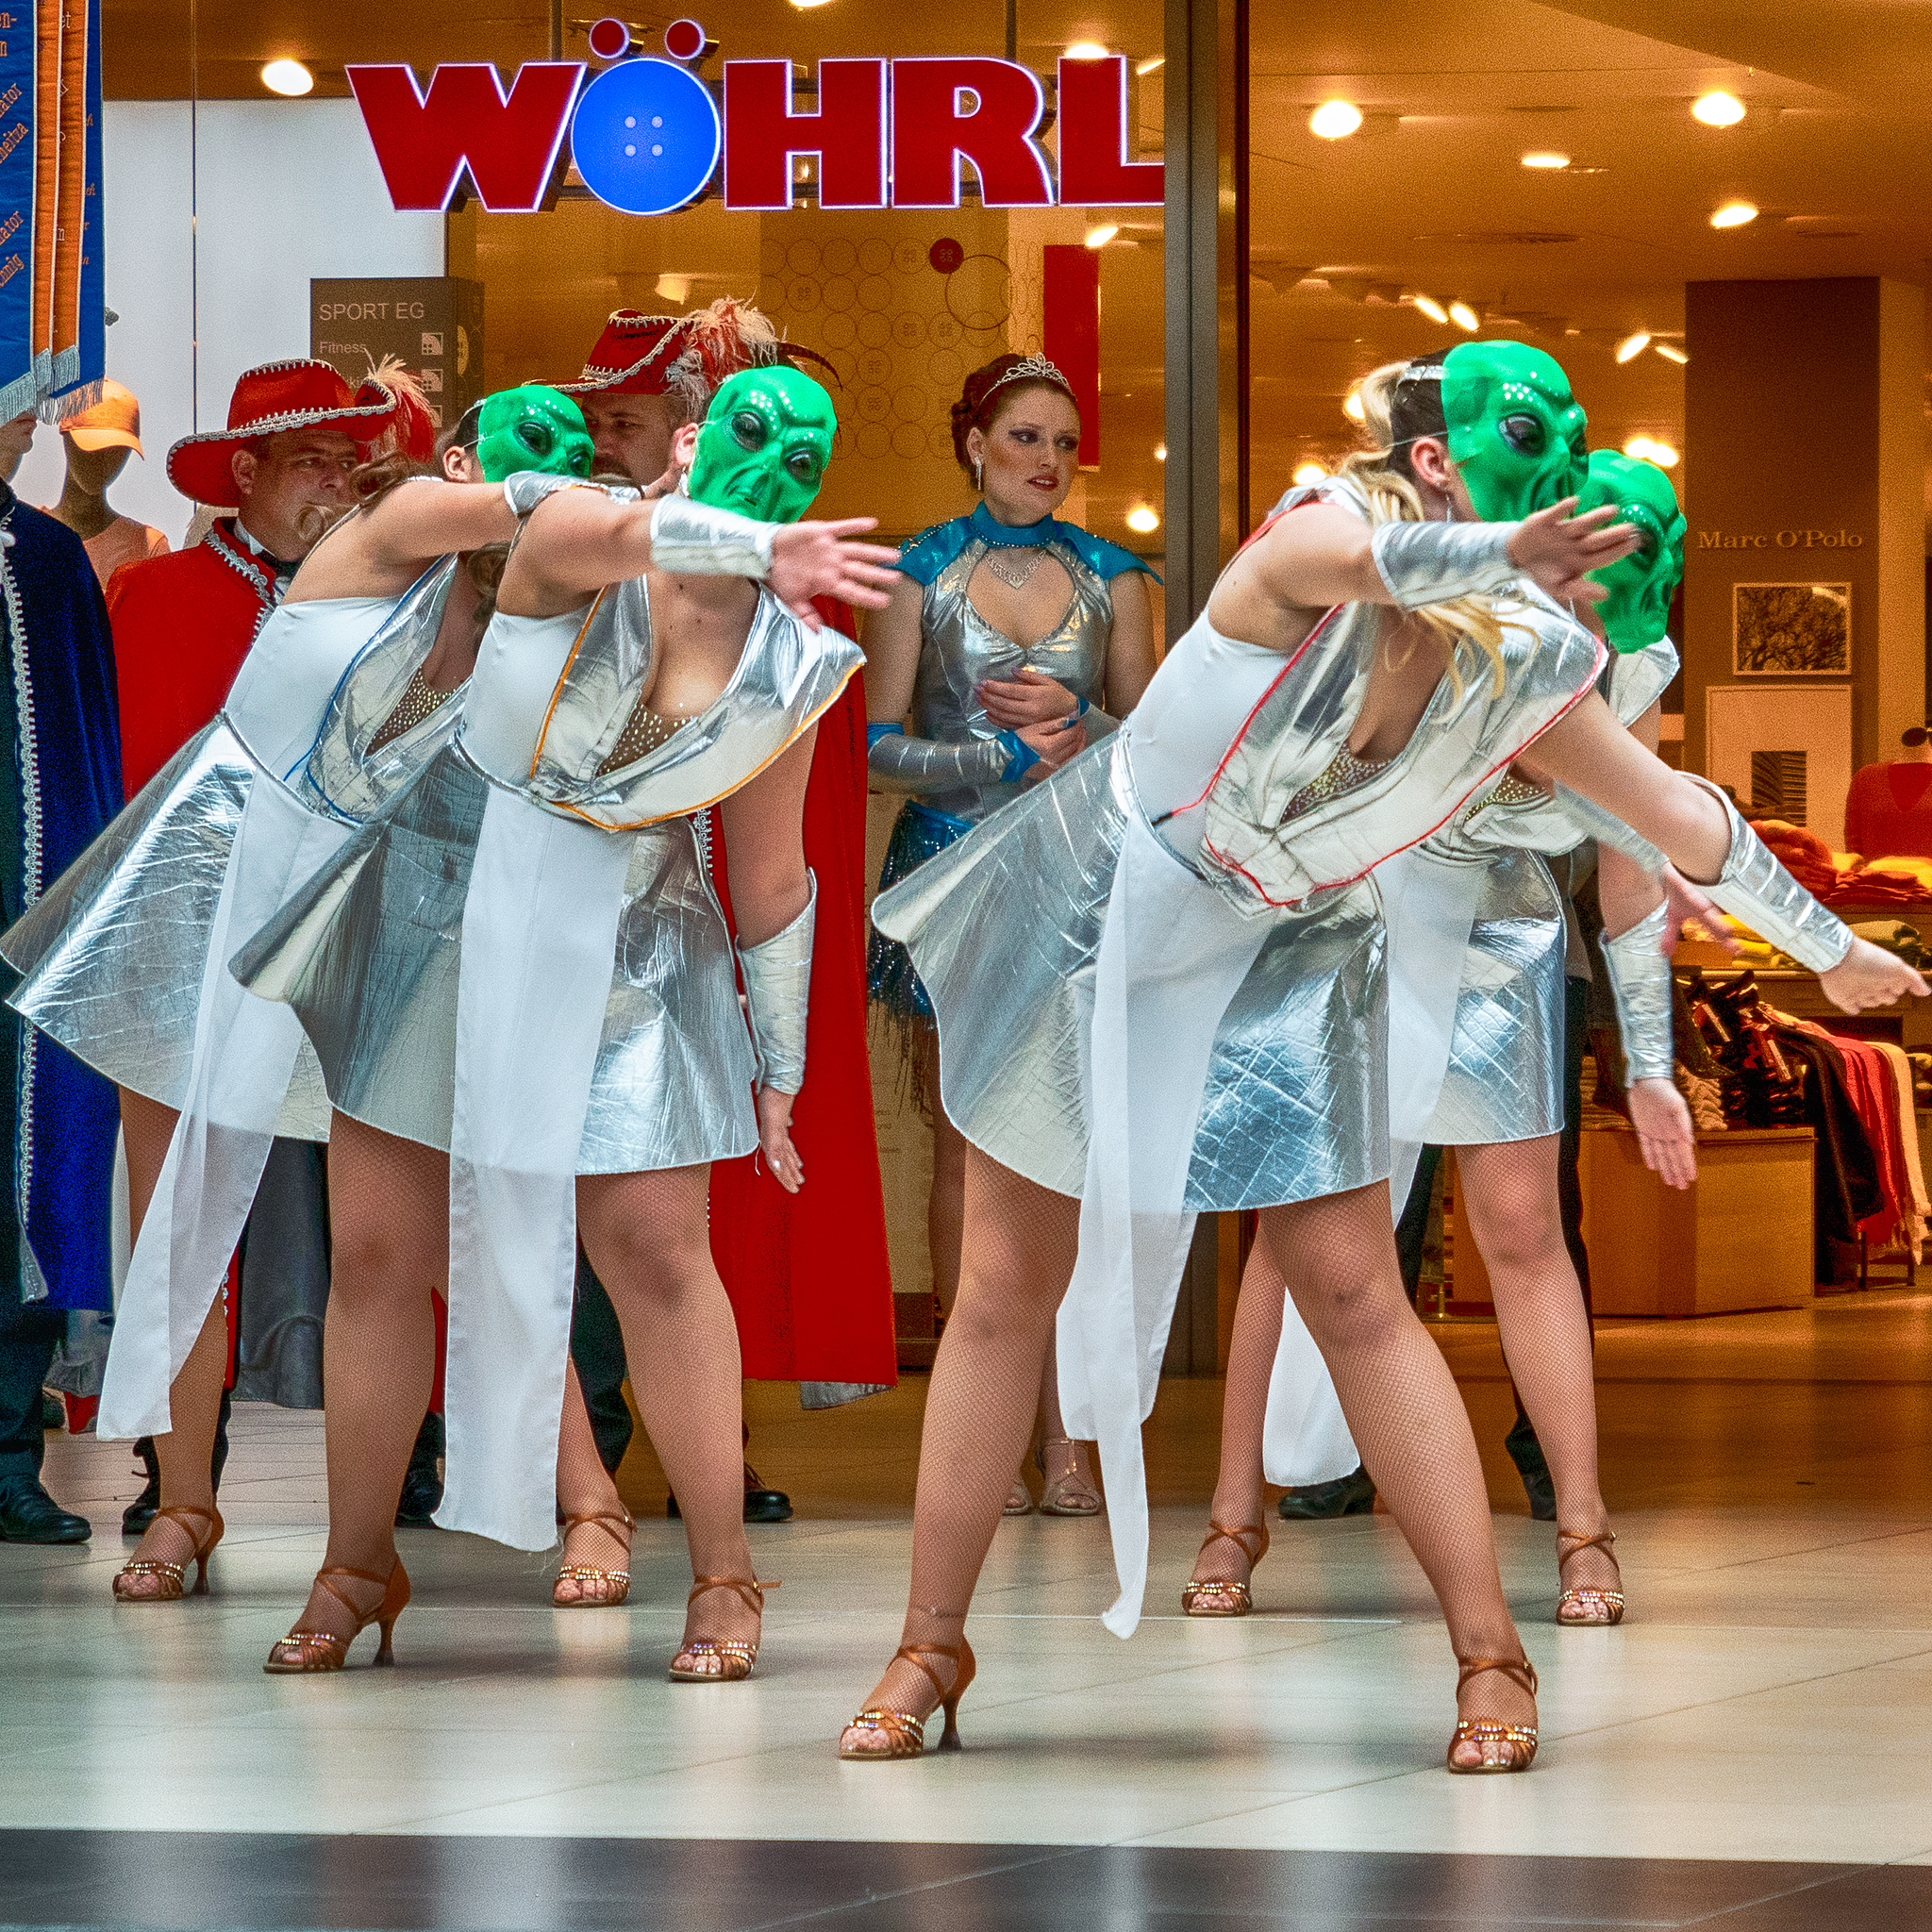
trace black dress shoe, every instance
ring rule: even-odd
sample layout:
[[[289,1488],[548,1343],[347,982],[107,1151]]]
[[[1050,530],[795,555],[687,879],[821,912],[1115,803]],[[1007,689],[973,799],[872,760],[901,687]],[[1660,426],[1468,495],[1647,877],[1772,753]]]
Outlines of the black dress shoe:
[[[1326,1520],[1373,1511],[1376,1493],[1374,1486],[1364,1470],[1358,1468],[1348,1475],[1320,1484],[1285,1490],[1277,1504],[1278,1515],[1285,1520]]]
[[[744,1467],[744,1496],[743,1520],[747,1523],[782,1523],[790,1520],[794,1512],[791,1500],[786,1492],[765,1488],[756,1472],[747,1463]],[[681,1520],[681,1513],[675,1492],[667,1495],[666,1515],[671,1519]]]
[[[443,1498],[443,1481],[437,1465],[444,1451],[443,1417],[433,1410],[425,1415],[408,1465],[395,1520],[396,1526],[433,1527],[432,1516]]]
[[[75,1544],[88,1541],[92,1531],[89,1520],[62,1509],[33,1476],[17,1476],[0,1484],[0,1541],[50,1545]]]
[[[124,1511],[122,1525],[124,1537],[141,1537],[155,1519],[160,1505],[160,1484],[158,1464],[152,1437],[142,1437],[133,1443],[133,1450],[138,1465],[146,1468],[146,1481],[142,1490]]]

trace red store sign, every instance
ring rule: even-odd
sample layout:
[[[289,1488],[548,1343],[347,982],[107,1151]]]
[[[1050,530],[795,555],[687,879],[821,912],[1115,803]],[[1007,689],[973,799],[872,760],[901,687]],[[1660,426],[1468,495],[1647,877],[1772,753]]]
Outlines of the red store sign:
[[[948,208],[959,206],[963,163],[971,163],[988,208],[1159,206],[1163,197],[1163,163],[1131,159],[1125,57],[1058,62],[1058,180],[1039,138],[1048,104],[1042,80],[1024,65],[991,58],[829,58],[818,64],[816,111],[794,108],[792,63],[783,59],[726,60],[716,95],[685,63],[704,51],[703,28],[679,20],[664,35],[671,59],[648,55],[618,59],[587,81],[585,63],[541,62],[522,65],[507,91],[494,65],[464,63],[437,66],[425,90],[407,65],[351,65],[346,71],[397,209],[445,210],[472,193],[491,212],[534,211],[547,206],[560,181],[565,147],[591,192],[622,212],[665,214],[697,198],[720,173],[727,209],[778,211],[794,204],[794,160],[817,159],[819,206],[828,209]],[[598,22],[592,50],[626,50],[629,35],[617,22]]]

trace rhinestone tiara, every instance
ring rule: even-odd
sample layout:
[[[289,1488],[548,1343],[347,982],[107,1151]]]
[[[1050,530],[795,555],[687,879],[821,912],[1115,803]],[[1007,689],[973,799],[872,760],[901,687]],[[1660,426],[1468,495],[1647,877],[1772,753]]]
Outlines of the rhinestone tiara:
[[[986,393],[990,395],[1000,387],[1021,380],[1045,380],[1072,393],[1072,386],[1068,379],[1058,368],[1042,355],[1033,354],[1024,358],[989,386]]]

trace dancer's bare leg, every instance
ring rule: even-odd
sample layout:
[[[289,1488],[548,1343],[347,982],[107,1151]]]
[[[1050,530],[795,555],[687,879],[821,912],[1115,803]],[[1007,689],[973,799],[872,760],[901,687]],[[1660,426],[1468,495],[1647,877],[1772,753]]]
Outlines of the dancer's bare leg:
[[[211,1512],[215,1503],[210,1466],[227,1366],[227,1322],[225,1295],[218,1292],[194,1343],[169,1391],[171,1431],[155,1438],[161,1505]],[[128,1173],[131,1231],[137,1240],[154,1195],[178,1116],[176,1110],[124,1088],[120,1091],[124,1141]],[[131,1561],[182,1563],[192,1554],[196,1531],[205,1535],[209,1525],[199,1518],[190,1518],[192,1528],[158,1514],[144,1533]],[[159,1595],[163,1580],[152,1573],[130,1574],[116,1586],[124,1596],[139,1598]]]
[[[325,1567],[344,1566],[386,1577],[395,1564],[394,1519],[407,1469],[434,1378],[435,1329],[431,1295],[446,1286],[448,1242],[448,1158],[441,1152],[377,1130],[338,1112],[334,1116],[327,1171],[333,1264],[325,1329],[325,1437],[329,1524]],[[329,1590],[314,1587],[296,1628],[347,1636],[354,1627],[346,1607]],[[336,1585],[358,1608],[372,1609],[383,1595],[380,1584],[337,1578]]]
[[[1070,1281],[1077,1241],[1079,1203],[1024,1179],[975,1149],[968,1150],[965,1187],[966,1230],[958,1297],[938,1351],[926,1401],[916,1497],[911,1584],[902,1641],[955,1647],[1016,1465],[1027,1445],[1038,1403],[1041,1370],[1058,1305]],[[914,1664],[895,1659],[865,1705],[923,1716],[939,1701],[932,1679]],[[841,1743],[864,1751],[885,1742],[881,1733],[849,1728]],[[949,1665],[934,1659],[941,1683],[950,1683]]]
[[[743,1518],[741,1358],[735,1319],[711,1257],[708,1218],[708,1166],[581,1178],[577,1184],[579,1230],[586,1252],[619,1317],[637,1406],[683,1516],[694,1575],[751,1579],[754,1570]],[[687,1611],[684,1639],[758,1642],[759,1615],[733,1591],[717,1589],[697,1596]],[[676,1666],[717,1674],[723,1665],[715,1654],[692,1658],[680,1650]]]
[[[1589,1537],[1610,1527],[1599,1483],[1591,1336],[1579,1283],[1563,1236],[1557,1181],[1558,1136],[1523,1141],[1457,1148],[1460,1201],[1491,1277],[1503,1349],[1551,1470],[1561,1529]],[[1619,1589],[1618,1568],[1605,1549],[1581,1549],[1563,1570],[1567,1585],[1605,1590]]]
[[[574,1362],[568,1365],[559,1435],[557,1485],[558,1507],[566,1517],[625,1519],[627,1514],[613,1479],[599,1455]],[[589,1521],[575,1524],[566,1530],[560,1562],[562,1569],[579,1566],[619,1573],[628,1571],[629,1541],[603,1523]],[[615,1593],[614,1586],[597,1579],[558,1575],[553,1596],[558,1606],[608,1602]]]
[[[1326,1361],[1353,1437],[1380,1491],[1434,1588],[1457,1657],[1519,1659],[1523,1650],[1503,1595],[1483,1474],[1468,1416],[1446,1362],[1408,1303],[1400,1278],[1386,1182],[1307,1202],[1260,1210],[1257,1234]],[[1534,1700],[1510,1679],[1491,1672],[1472,1679],[1458,1702],[1461,1717],[1534,1724]],[[1507,1762],[1508,1745],[1469,1743],[1457,1747],[1457,1763]]]

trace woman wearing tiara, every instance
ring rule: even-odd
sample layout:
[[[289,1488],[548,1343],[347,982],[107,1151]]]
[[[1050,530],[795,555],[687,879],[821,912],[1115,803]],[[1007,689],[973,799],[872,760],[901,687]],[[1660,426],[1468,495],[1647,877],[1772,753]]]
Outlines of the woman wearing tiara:
[[[924,531],[901,555],[905,580],[864,633],[870,769],[874,785],[910,794],[897,817],[880,882],[883,891],[1108,732],[1138,701],[1156,667],[1146,565],[1129,552],[1056,517],[1076,476],[1081,425],[1078,404],[1067,377],[1045,358],[1007,353],[969,374],[952,411],[953,447],[980,501],[972,512]],[[872,998],[898,1030],[912,1066],[914,1091],[933,1127],[933,1166],[927,1225],[933,1281],[942,1313],[950,1313],[958,1283],[967,1143],[940,1103],[933,1009],[904,946],[874,932],[867,965]],[[1038,1450],[1043,1514],[1084,1517],[1101,1508],[1082,1448],[1066,1437],[1050,1350],[1041,1388]],[[1005,1513],[1025,1514],[1034,1507],[1024,1477],[1014,1475]]]

